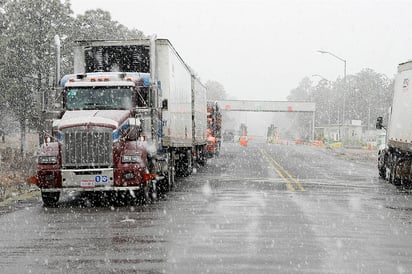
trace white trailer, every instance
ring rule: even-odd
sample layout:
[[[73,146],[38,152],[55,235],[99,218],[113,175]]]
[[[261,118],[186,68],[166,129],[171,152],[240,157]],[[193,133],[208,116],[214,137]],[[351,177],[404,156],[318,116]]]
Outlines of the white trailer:
[[[194,159],[203,164],[205,160],[207,109],[206,104],[206,89],[183,60],[168,40],[152,38],[148,39],[141,39],[122,41],[79,41],[74,52],[74,70],[76,74],[100,71],[107,72],[115,71],[120,72],[129,72],[150,73],[150,91],[151,103],[146,110],[138,109],[144,117],[144,129],[148,138],[157,148],[156,153],[148,153],[156,158],[164,152],[170,152],[169,161],[175,162],[174,167],[178,174],[187,175],[191,173]]]
[[[156,78],[161,82],[161,100],[167,102],[168,107],[163,109],[162,114],[163,126],[163,146],[170,147],[186,147],[188,148],[192,146],[192,75],[190,70],[171,46],[167,40],[157,40],[156,47]]]
[[[383,118],[379,117],[376,125],[379,130],[383,128],[387,130],[387,143],[385,147],[379,151],[378,163],[379,175],[383,178],[387,178],[389,182],[398,185],[404,185],[412,183],[412,109],[412,61],[399,64],[394,86],[393,102],[389,112],[388,127],[383,126]]]
[[[162,145],[166,147],[186,148],[191,147],[193,143],[192,120],[192,93],[196,94],[196,99],[200,99],[200,101],[194,101],[195,107],[199,112],[202,104],[206,105],[206,93],[204,88],[200,83],[198,79],[193,76],[191,71],[167,39],[138,39],[140,40],[120,41],[80,41],[75,48],[74,61],[75,74],[80,73],[102,71],[112,71],[133,72],[150,73],[151,77],[151,85],[157,86],[158,95],[152,94],[156,98],[153,102],[154,106],[162,106]],[[203,127],[206,131],[206,117],[205,122],[196,124]],[[203,131],[199,127],[196,131]],[[195,115],[195,120],[199,116]],[[206,114],[206,106],[204,112]]]
[[[193,144],[195,149],[194,151],[197,159],[200,164],[205,164],[206,159],[205,150],[205,146],[207,142],[207,107],[205,108],[207,105],[206,91],[206,87],[201,83],[199,79],[192,75],[192,107],[193,119],[192,132]]]

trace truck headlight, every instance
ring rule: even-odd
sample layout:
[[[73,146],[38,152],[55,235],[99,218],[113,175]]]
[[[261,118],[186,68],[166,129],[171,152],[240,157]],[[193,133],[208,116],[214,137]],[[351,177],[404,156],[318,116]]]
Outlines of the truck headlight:
[[[57,162],[57,156],[39,156],[38,161],[39,164],[57,164],[58,160]]]
[[[141,156],[139,155],[123,155],[122,158],[122,163],[137,163],[141,162]]]

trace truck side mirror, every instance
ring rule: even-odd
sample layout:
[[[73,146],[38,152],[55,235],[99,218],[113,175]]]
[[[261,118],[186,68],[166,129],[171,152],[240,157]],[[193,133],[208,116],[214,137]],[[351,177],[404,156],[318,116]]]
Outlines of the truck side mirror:
[[[166,99],[165,98],[162,102],[162,109],[164,110],[168,110],[168,100]]]
[[[377,120],[376,125],[376,129],[380,129],[384,128],[383,123],[383,119],[382,117],[378,117]]]

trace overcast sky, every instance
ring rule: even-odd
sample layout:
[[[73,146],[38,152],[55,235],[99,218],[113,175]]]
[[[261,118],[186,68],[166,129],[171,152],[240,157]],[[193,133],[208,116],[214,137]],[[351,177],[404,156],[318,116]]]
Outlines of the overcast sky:
[[[347,0],[309,0],[303,1],[291,0],[134,0],[71,0],[73,12],[80,14],[86,10],[100,8],[110,12],[113,19],[130,28],[137,28],[147,34],[156,34],[160,38],[168,38],[181,56],[199,75],[203,81],[212,80],[222,83],[229,95],[238,99],[265,100],[285,100],[290,91],[307,75],[316,83],[320,78],[312,75],[319,74],[331,81],[343,76],[344,68],[343,62],[327,54],[320,54],[316,50],[325,50],[347,60],[347,74],[356,74],[364,68],[370,68],[391,78],[395,74],[398,63],[412,59],[411,11],[412,1],[389,0],[385,1]]]

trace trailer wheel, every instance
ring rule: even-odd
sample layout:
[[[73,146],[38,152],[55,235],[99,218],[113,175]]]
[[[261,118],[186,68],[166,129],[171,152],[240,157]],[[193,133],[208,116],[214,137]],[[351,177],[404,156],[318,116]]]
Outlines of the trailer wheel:
[[[174,183],[174,175],[170,169],[166,175],[163,180],[158,181],[157,185],[158,191],[160,195],[164,194],[172,190]]]
[[[185,152],[181,152],[179,155],[179,158],[175,163],[176,176],[181,177],[186,177],[190,175],[192,173],[193,169],[193,157],[190,150]]]
[[[48,207],[52,207],[56,206],[60,196],[60,192],[44,192],[42,191],[41,193],[42,199],[44,206]]]
[[[387,168],[386,167],[384,163],[383,162],[382,164],[380,159],[377,160],[379,161],[378,164],[379,177],[383,179],[386,179]]]
[[[167,164],[167,172],[165,178],[161,181],[160,188],[161,192],[164,193],[171,191],[173,189],[175,182],[176,171],[175,168],[176,163],[175,158],[175,154],[173,151],[170,155],[169,153]]]
[[[381,167],[380,169],[379,167],[379,174],[380,178],[385,179],[386,179],[386,169],[385,167]]]
[[[385,151],[379,151],[378,158],[378,169],[380,178],[385,179],[386,179],[386,174],[387,170],[386,165],[386,155]]]
[[[198,152],[197,154],[198,156],[198,162],[200,166],[205,166],[207,161],[206,149],[205,147],[201,147]]]
[[[167,184],[168,186],[168,191],[172,190],[175,185],[175,171],[174,166],[171,166],[168,172]]]
[[[397,178],[396,177],[396,166],[394,165],[391,169],[389,173],[389,180],[388,178],[389,183],[393,184],[393,185],[397,186],[401,185],[401,180]]]

